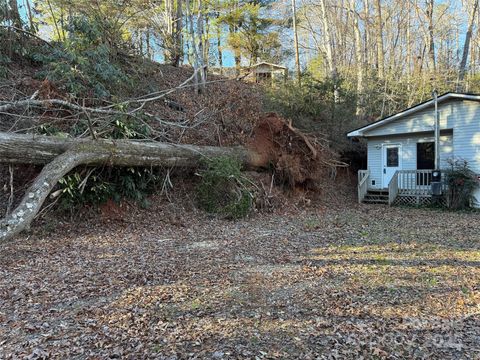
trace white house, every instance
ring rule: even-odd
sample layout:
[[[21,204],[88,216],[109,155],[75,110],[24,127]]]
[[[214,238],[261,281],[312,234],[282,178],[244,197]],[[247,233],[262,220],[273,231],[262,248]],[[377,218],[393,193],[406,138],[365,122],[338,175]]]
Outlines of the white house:
[[[432,99],[348,133],[348,137],[366,139],[368,148],[367,157],[367,170],[359,170],[359,202],[412,203],[423,203],[431,201],[431,177],[435,164],[435,103]],[[448,167],[448,159],[465,159],[473,171],[480,174],[480,95],[453,93],[446,93],[437,98],[440,129],[440,168]],[[480,203],[480,191],[476,191],[475,197]]]

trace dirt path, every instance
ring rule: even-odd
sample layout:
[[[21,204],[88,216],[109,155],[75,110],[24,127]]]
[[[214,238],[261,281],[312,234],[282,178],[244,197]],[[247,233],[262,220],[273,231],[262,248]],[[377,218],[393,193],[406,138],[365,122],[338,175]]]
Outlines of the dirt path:
[[[480,213],[457,214],[428,210],[349,205],[338,209],[319,208],[281,214],[256,215],[253,219],[235,222],[211,219],[199,213],[159,206],[151,211],[130,211],[114,220],[81,221],[74,227],[68,224],[44,225],[41,231],[0,248],[0,358],[139,358],[175,359],[192,358],[356,358],[403,358],[480,359]]]

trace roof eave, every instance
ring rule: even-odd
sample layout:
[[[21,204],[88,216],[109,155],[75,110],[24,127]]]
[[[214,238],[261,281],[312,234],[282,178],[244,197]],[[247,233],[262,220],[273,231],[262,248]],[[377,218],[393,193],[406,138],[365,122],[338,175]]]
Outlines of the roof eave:
[[[347,137],[363,137],[363,133],[359,131],[351,131],[353,132],[347,133]]]
[[[398,113],[388,117],[382,120],[355,130],[347,134],[347,137],[365,137],[364,132],[365,132],[390,123],[403,117],[422,110],[434,104],[434,100],[432,99],[430,100],[418,105]],[[452,98],[467,100],[480,101],[480,95],[476,95],[453,93],[447,93],[437,98],[438,103],[443,102]]]

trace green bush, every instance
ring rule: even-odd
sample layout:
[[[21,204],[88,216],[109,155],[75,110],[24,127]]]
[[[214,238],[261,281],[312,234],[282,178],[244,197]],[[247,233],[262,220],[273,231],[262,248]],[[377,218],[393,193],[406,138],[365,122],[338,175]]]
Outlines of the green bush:
[[[148,137],[151,133],[150,128],[144,123],[139,120],[126,116],[118,116],[111,121],[112,131],[109,137],[116,139],[140,139]]]
[[[452,209],[464,209],[471,206],[475,202],[474,193],[479,186],[479,182],[476,174],[469,168],[467,160],[449,160],[450,168],[446,171],[445,175],[447,186],[448,184],[447,199],[448,207]]]
[[[65,176],[59,183],[61,194],[61,208],[66,209],[76,209],[85,205],[100,205],[110,199],[118,202],[123,199],[133,200],[146,208],[148,205],[147,196],[151,194],[156,188],[161,178],[157,172],[149,168],[135,168],[131,167],[127,168],[92,168],[84,167]]]
[[[200,173],[201,177],[201,181],[197,188],[197,193],[199,206],[207,212],[217,214],[232,219],[242,218],[248,215],[253,206],[253,195],[251,190],[252,184],[250,180],[242,174],[240,161],[229,157],[218,157],[220,158],[209,159],[205,161],[205,167]]]
[[[61,83],[65,89],[73,96],[107,98],[111,96],[111,91],[117,89],[130,82],[128,77],[114,60],[114,50],[104,42],[102,29],[100,25],[83,17],[74,17],[68,27],[70,35],[65,41],[56,45],[54,49],[43,53],[37,53],[33,59],[44,64],[46,69],[37,76]]]

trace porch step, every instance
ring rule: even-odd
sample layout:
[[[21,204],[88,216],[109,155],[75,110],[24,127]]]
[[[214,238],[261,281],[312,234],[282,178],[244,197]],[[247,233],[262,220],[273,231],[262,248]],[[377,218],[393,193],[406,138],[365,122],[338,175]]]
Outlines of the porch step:
[[[389,192],[388,189],[368,189],[367,191],[367,195],[386,195],[388,197]]]
[[[371,189],[373,190],[368,190],[363,200],[363,203],[370,204],[388,204],[389,195],[388,190],[375,190]]]

